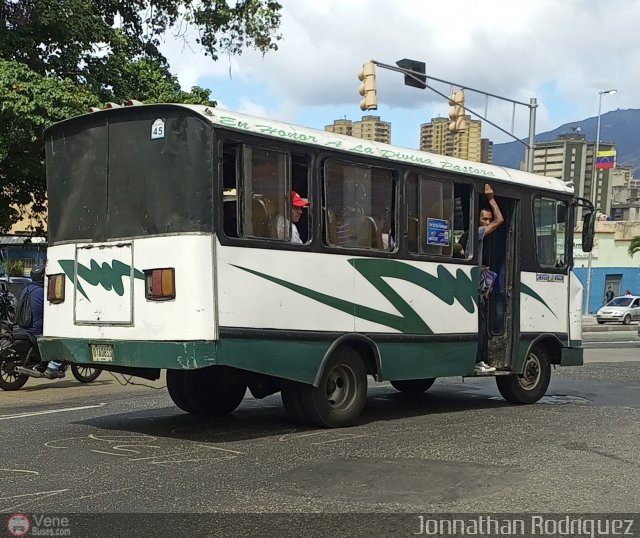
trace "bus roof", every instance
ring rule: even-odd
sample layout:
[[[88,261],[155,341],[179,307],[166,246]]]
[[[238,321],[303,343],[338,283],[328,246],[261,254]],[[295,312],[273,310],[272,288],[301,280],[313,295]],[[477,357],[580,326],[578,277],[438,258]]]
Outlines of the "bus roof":
[[[574,193],[574,187],[557,178],[534,174],[514,169],[456,158],[372,141],[349,136],[243,114],[203,105],[165,104],[144,104],[125,108],[172,107],[188,109],[215,125],[240,132],[251,133],[276,140],[293,142],[334,149],[344,152],[425,167],[479,177],[491,181],[497,181],[570,194]],[[77,120],[77,117],[61,121],[45,130],[45,133],[58,125]],[[119,113],[123,108],[92,113],[91,115],[112,112]]]

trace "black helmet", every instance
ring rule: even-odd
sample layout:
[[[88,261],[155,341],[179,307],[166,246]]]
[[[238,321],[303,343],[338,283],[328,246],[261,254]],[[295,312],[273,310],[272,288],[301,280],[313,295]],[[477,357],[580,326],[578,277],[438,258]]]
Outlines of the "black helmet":
[[[32,281],[33,282],[44,282],[45,270],[45,266],[43,265],[39,265],[33,267],[30,274]]]

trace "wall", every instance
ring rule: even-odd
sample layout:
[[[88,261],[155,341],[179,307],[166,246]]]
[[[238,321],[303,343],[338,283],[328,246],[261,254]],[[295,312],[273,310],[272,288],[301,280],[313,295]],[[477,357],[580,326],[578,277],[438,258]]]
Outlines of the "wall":
[[[607,275],[622,275],[621,290],[622,295],[628,288],[632,293],[640,295],[640,253],[636,254],[633,258],[629,256],[627,251],[631,240],[634,236],[640,236],[640,222],[630,222],[626,221],[618,222],[605,221],[596,223],[596,236],[592,253],[591,285],[589,303],[589,313],[595,313],[603,304],[603,299],[605,291],[605,282]],[[588,256],[580,249],[581,239],[581,223],[574,237],[574,271],[582,283],[586,301],[586,288],[588,269]]]

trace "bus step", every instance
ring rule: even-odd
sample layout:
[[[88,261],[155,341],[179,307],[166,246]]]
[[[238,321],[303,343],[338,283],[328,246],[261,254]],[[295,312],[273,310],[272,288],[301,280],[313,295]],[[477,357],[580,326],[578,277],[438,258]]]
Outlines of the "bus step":
[[[508,375],[512,375],[514,371],[506,369],[504,370],[497,370],[490,372],[475,372],[472,374],[462,377],[490,377]]]

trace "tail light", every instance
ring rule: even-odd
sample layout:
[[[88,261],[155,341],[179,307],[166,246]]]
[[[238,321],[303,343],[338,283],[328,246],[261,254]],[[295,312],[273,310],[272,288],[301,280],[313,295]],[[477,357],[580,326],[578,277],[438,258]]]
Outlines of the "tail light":
[[[175,286],[175,272],[174,268],[165,268],[161,269],[153,269],[144,271],[145,275],[145,297],[150,300],[160,301],[173,299],[176,297]]]
[[[48,287],[47,298],[50,303],[57,304],[63,302],[65,298],[65,274],[55,274],[53,275],[48,275]]]

